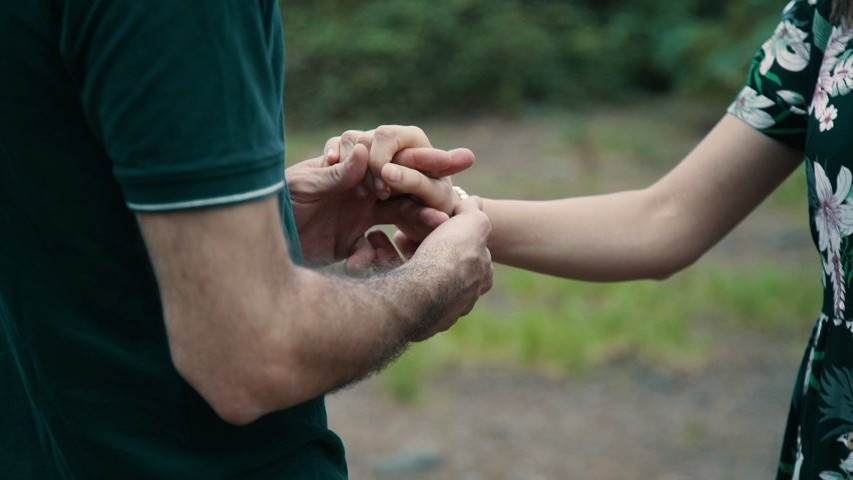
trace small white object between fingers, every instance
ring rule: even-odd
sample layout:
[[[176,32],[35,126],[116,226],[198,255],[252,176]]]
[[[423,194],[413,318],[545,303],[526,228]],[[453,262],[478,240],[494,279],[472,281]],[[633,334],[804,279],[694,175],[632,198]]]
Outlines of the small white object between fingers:
[[[460,200],[464,200],[468,198],[469,196],[466,191],[462,189],[463,188],[457,186],[453,186],[453,189],[456,193],[459,196]]]

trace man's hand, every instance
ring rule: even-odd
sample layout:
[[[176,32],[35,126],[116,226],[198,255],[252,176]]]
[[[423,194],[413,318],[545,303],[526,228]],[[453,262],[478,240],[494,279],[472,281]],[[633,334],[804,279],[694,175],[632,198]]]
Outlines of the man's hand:
[[[354,188],[359,196],[366,196],[372,191],[381,198],[392,198],[399,195],[410,195],[423,205],[451,215],[460,199],[454,190],[449,176],[469,168],[474,162],[474,155],[469,149],[461,148],[445,152],[427,147],[430,143],[423,131],[417,127],[393,126],[381,126],[375,129],[367,131],[350,130],[328,140],[324,149],[326,161],[331,165],[337,164],[340,158],[346,158],[356,146],[363,145],[370,150],[368,170],[362,183]],[[363,268],[376,260],[377,255],[368,248],[375,242],[368,239],[362,239],[360,244],[365,247],[359,254],[351,256],[347,263],[355,269]],[[410,242],[420,242],[432,231],[432,226],[420,224],[395,224]],[[371,169],[380,173],[378,177],[373,176]],[[381,182],[377,184],[373,178],[380,178]]]
[[[492,271],[485,243],[491,226],[473,199],[462,203],[457,215],[433,231],[408,263],[382,274],[360,280],[323,274],[292,264],[282,229],[277,196],[256,201],[216,208],[136,215],[158,280],[172,359],[179,373],[225,421],[239,425],[250,423],[268,413],[297,405],[379,370],[403,351],[410,341],[424,339],[451,326],[491,285]]]
[[[326,264],[343,258],[352,257],[357,265],[371,264],[381,254],[363,234],[371,227],[382,224],[394,224],[400,226],[415,238],[422,238],[449,217],[447,213],[421,205],[402,195],[381,203],[374,195],[359,189],[367,168],[369,151],[362,143],[351,148],[344,162],[329,163],[322,156],[302,162],[287,170],[287,179],[292,198],[294,212],[305,256],[313,264]],[[470,165],[474,159],[464,154],[446,152],[431,148],[413,148],[397,154],[402,162],[428,172],[438,172]],[[405,184],[409,194],[438,201],[437,188],[446,188],[452,193],[448,185],[429,178],[417,171],[392,165],[388,168],[404,170],[399,176],[389,173],[390,181]]]
[[[493,271],[490,252],[486,246],[491,229],[489,218],[482,212],[482,200],[477,197],[471,197],[460,202],[452,218],[438,227],[420,244],[413,243],[404,233],[398,231],[395,240],[399,249],[406,258],[414,260],[410,265],[430,265],[437,269],[450,267],[454,271],[444,274],[448,278],[453,278],[451,285],[444,285],[444,290],[436,293],[445,296],[438,303],[444,306],[440,311],[428,312],[436,318],[431,321],[424,320],[420,322],[426,328],[414,333],[413,341],[421,341],[450,328],[460,317],[469,313],[480,296],[487,292],[492,287]],[[403,260],[384,232],[374,231],[366,238],[378,254],[372,262],[352,258],[353,263],[378,265],[387,271],[403,265]]]
[[[460,202],[452,218],[434,230],[420,245],[414,252],[410,264],[422,264],[433,265],[437,268],[450,265],[454,272],[454,284],[451,290],[454,294],[445,299],[445,311],[441,312],[440,320],[429,328],[416,334],[414,341],[421,341],[449,328],[461,317],[470,312],[479,297],[492,287],[493,271],[490,252],[486,245],[491,231],[491,223],[482,210],[482,201],[476,197],[471,197]]]

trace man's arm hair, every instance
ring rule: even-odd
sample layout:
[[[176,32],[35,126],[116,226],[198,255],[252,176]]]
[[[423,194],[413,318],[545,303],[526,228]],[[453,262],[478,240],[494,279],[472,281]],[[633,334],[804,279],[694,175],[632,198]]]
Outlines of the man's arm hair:
[[[171,352],[176,368],[224,420],[236,424],[247,424],[267,413],[302,403],[376,371],[402,352],[411,339],[419,338],[469,307],[472,302],[481,292],[481,288],[464,281],[452,247],[443,261],[417,257],[388,273],[365,279],[337,277],[296,266],[290,259],[279,215],[276,197],[261,201],[214,209],[137,215],[157,275]]]

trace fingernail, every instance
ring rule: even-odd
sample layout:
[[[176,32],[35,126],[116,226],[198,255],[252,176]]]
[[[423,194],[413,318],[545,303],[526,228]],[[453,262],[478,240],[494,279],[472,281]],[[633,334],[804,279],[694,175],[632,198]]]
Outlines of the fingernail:
[[[332,157],[334,154],[335,153],[333,149],[332,150],[331,148],[326,151],[326,156],[328,157]]]
[[[374,179],[374,184],[377,191],[384,191],[385,189],[385,184],[382,179],[378,178]]]
[[[402,177],[402,172],[401,168],[395,165],[391,164],[387,164],[384,168],[387,170],[387,174],[388,180],[394,183],[399,182]],[[377,188],[379,188],[378,181],[377,183]]]

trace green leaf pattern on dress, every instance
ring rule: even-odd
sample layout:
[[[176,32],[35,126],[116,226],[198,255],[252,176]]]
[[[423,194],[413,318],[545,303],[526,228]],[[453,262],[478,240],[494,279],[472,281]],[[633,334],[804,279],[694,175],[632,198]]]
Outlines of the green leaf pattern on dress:
[[[728,112],[771,137],[805,152],[804,158],[812,232],[821,261],[824,290],[823,307],[806,350],[794,394],[777,475],[778,479],[853,480],[853,319],[847,309],[848,287],[853,279],[853,158],[853,79],[853,25],[829,19],[831,0],[791,0],[784,9],[780,23],[755,55],[746,84],[729,107]]]
[[[838,368],[832,367],[826,371],[820,393],[822,404],[820,408],[821,416],[820,422],[836,422],[838,426],[825,435],[822,441],[834,438],[845,447],[846,456],[839,461],[838,471],[824,471],[820,473],[820,479],[853,479],[853,370],[846,368]]]

